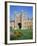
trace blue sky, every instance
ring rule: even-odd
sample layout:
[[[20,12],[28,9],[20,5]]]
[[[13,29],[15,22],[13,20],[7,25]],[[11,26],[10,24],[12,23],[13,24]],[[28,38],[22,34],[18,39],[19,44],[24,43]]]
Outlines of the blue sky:
[[[14,21],[14,15],[15,17],[14,13],[17,12],[21,12],[23,10],[26,14],[27,16],[31,18],[33,14],[33,7],[31,6],[18,6],[10,5],[10,19],[11,17]]]

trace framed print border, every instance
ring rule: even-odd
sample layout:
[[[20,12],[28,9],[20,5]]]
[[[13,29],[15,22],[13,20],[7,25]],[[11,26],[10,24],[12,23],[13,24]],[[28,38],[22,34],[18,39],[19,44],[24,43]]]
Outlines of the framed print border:
[[[14,44],[23,44],[26,43],[24,44],[31,43],[36,43],[36,3],[26,2],[17,2],[9,1],[5,1],[5,44],[9,44],[7,45]],[[15,3],[26,4],[34,4],[35,6],[35,42],[29,42],[17,43],[8,43],[7,40],[7,34],[8,36],[7,31],[7,18],[8,20],[7,15],[7,3]]]

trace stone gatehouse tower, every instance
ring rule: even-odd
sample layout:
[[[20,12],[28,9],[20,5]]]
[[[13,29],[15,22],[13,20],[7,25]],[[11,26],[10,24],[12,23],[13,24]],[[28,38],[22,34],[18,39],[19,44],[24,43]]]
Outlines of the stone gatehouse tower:
[[[24,21],[25,21],[24,18],[24,13],[20,12],[21,13],[16,14],[15,23],[15,27],[18,28],[19,28],[20,25],[22,29],[23,27],[24,29],[24,24],[25,26]]]

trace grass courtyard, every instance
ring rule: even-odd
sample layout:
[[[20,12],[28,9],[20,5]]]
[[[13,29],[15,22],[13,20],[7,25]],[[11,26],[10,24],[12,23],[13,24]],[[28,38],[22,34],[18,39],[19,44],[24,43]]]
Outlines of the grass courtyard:
[[[10,40],[23,40],[32,39],[33,35],[32,29],[22,29],[24,30],[20,29],[13,30],[15,29],[10,28]]]

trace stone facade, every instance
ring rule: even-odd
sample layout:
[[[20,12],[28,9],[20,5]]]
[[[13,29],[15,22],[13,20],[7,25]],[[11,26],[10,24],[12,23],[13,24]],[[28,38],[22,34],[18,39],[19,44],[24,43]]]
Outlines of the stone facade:
[[[18,29],[16,28],[20,28],[18,27],[21,25],[21,29],[33,28],[32,27],[32,20],[28,19],[28,18],[25,14],[24,12],[19,12],[21,13],[17,13],[15,17],[15,20],[11,22],[12,26],[11,24],[12,28]],[[17,24],[21,24],[19,25]]]

